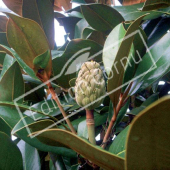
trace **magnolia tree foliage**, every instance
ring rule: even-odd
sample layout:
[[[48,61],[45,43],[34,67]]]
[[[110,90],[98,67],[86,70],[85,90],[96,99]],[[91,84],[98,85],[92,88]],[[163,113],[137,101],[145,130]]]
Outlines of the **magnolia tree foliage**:
[[[56,169],[67,170],[102,169],[106,170],[159,169],[170,169],[170,160],[168,156],[170,149],[169,119],[170,99],[168,92],[170,91],[169,78],[170,64],[169,60],[170,56],[170,2],[163,0],[152,0],[140,1],[126,0],[120,1],[123,6],[114,6],[114,1],[107,0],[55,0],[2,0],[8,8],[0,18],[0,109],[0,170],[20,170],[24,169],[31,170],[52,170]],[[54,20],[58,21],[65,30],[65,44],[60,47],[54,40],[54,34],[59,30],[54,30]],[[77,8],[72,8],[72,2],[79,4]],[[12,135],[17,138],[11,141]],[[160,85],[161,80],[165,83]]]

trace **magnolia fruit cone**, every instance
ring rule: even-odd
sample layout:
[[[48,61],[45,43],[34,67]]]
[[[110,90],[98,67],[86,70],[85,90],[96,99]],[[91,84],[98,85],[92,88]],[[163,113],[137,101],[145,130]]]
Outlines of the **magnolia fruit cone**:
[[[87,62],[83,63],[80,70],[76,81],[75,90],[75,95],[76,101],[81,107],[85,107],[86,109],[91,110],[99,106],[100,106],[103,101],[103,99],[100,99],[106,92],[104,79],[103,74],[100,68],[100,64],[94,61],[90,61],[92,62]]]

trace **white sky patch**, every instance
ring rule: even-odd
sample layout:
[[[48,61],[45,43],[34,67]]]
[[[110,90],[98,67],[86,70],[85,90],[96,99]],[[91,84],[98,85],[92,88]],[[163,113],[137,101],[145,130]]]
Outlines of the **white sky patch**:
[[[164,85],[166,83],[163,81],[159,81],[158,85]]]
[[[65,41],[64,35],[66,35],[66,33],[63,26],[60,26],[58,21],[56,19],[54,20],[55,34],[55,41],[57,45],[57,46],[61,46],[64,45]]]
[[[117,0],[115,0],[115,6],[121,6],[120,2]]]
[[[100,139],[100,134],[98,134],[95,139],[97,140],[95,141],[99,141]]]
[[[14,140],[18,138],[12,135],[11,139],[14,141]]]

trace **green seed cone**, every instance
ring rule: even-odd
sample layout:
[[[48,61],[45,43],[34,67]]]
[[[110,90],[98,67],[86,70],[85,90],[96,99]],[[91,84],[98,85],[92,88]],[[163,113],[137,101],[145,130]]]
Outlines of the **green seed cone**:
[[[77,102],[81,107],[85,107],[86,105],[91,104],[85,108],[91,110],[99,106],[100,106],[103,101],[103,99],[97,100],[104,95],[105,95],[106,91],[105,87],[105,83],[102,71],[101,72],[100,65],[96,62],[92,61],[90,62],[86,62],[83,64],[82,65],[77,78],[75,88],[75,97]]]

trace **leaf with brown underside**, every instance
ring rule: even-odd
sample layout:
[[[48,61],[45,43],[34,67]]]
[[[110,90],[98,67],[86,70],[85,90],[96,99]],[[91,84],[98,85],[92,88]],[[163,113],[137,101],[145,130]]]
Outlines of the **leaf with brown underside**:
[[[168,0],[169,1],[165,0],[147,0],[144,5],[142,9],[142,11],[145,11],[156,10],[160,8],[166,8],[170,6],[170,1]]]
[[[4,4],[11,10],[18,14],[18,15],[22,16],[22,0],[3,0]]]
[[[57,11],[63,11],[62,7],[63,7],[65,11],[66,11],[72,8],[72,5],[71,0],[54,0],[54,10]]]
[[[169,124],[170,116],[169,111],[170,107],[169,102],[170,104],[170,96],[166,96],[166,97],[160,99],[155,102],[149,106],[136,116],[132,122],[127,136],[125,166],[126,166],[125,170],[142,170],[147,169],[145,170],[157,169],[155,170],[163,169],[167,170],[170,169],[170,161],[169,157],[170,147],[169,140],[170,142],[170,135],[169,131],[170,127],[170,122]]]
[[[123,0],[123,4],[124,6],[136,4],[145,2],[147,0]]]
[[[23,18],[12,14],[6,13],[10,18],[7,25],[7,36],[8,42],[10,45],[17,53],[20,57],[30,68],[34,69],[34,65],[33,62],[34,58],[45,52],[49,49],[49,47],[47,39],[43,31],[39,25],[35,22],[29,19]],[[45,69],[49,77],[51,74],[51,57],[50,60],[46,68]]]
[[[8,19],[6,16],[0,16],[0,32],[6,32],[6,26]]]
[[[97,147],[84,140],[78,136],[72,133],[65,130],[59,129],[46,129],[48,130],[37,131],[32,134],[33,135],[35,135],[40,132],[40,133],[37,137],[38,139],[44,143],[48,143],[48,145],[52,145],[52,146],[60,144],[64,145],[72,149],[87,159],[88,159],[94,163],[95,164],[106,170],[120,170],[124,169],[124,159],[117,156],[104,150],[99,147]],[[32,131],[34,131],[33,128]],[[103,156],[98,156],[101,155]]]

